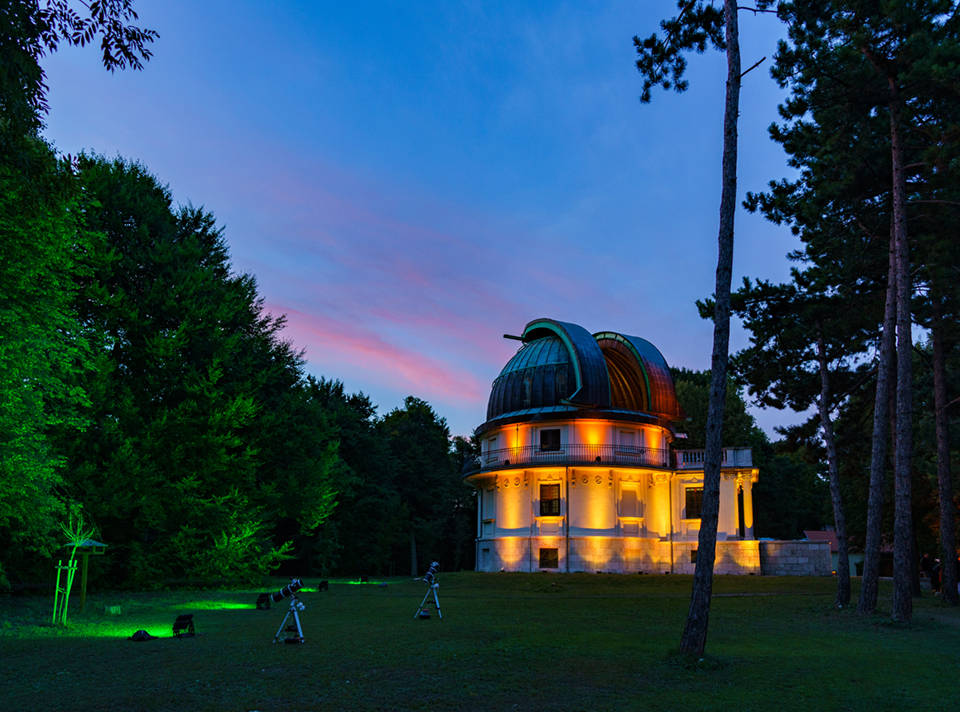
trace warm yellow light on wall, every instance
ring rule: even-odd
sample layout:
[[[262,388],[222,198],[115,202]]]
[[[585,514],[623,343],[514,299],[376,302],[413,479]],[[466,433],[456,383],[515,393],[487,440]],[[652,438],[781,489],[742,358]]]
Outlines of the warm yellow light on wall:
[[[504,479],[505,485],[500,491],[498,505],[498,528],[508,529],[515,529],[529,527],[530,508],[529,497],[529,492],[524,486],[524,477],[518,473],[513,475],[506,475]]]
[[[505,567],[512,567],[518,564],[526,558],[527,553],[525,549],[526,540],[516,537],[506,537],[500,540],[499,552],[501,561],[504,563]]]
[[[648,492],[648,503],[649,511],[655,515],[647,520],[652,534],[658,536],[663,537],[669,535],[670,507],[670,500],[669,485],[659,484],[654,483],[652,488]]]
[[[606,423],[592,421],[581,421],[576,425],[581,442],[587,445],[594,445],[609,444],[604,442],[608,428]]]
[[[570,504],[571,525],[576,528],[595,530],[599,534],[605,534],[607,529],[611,533],[616,524],[616,504],[614,498],[614,489],[608,485],[610,474],[609,470],[591,468],[575,470],[575,476],[577,480],[576,491]]]
[[[503,444],[502,447],[506,449],[511,449],[515,451],[526,444],[525,440],[527,436],[527,428],[522,426],[514,426],[505,428],[499,433]]]

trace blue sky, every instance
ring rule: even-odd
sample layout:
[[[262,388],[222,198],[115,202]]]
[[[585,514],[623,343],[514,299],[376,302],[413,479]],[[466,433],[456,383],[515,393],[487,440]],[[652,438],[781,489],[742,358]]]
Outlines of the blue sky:
[[[656,91],[651,105],[640,105],[641,79],[634,66],[633,35],[649,35],[676,10],[674,2],[336,3],[195,2],[150,0],[136,3],[141,25],[160,32],[144,72],[102,70],[96,48],[64,48],[44,60],[50,91],[46,136],[64,153],[87,151],[139,160],[170,187],[177,202],[206,206],[224,227],[236,270],[255,274],[269,311],[288,316],[287,336],[306,352],[309,373],[342,380],[350,391],[365,391],[385,414],[410,394],[428,400],[459,435],[483,422],[490,384],[518,345],[500,338],[540,316],[578,323],[591,331],[612,330],[644,337],[657,345],[672,366],[709,368],[713,328],[698,317],[694,301],[713,293],[716,266],[725,57],[716,51],[689,58],[690,89],[684,94]],[[741,13],[743,66],[767,56],[765,64],[745,77],[741,100],[739,194],[763,189],[768,181],[789,175],[783,153],[766,135],[782,95],[768,75],[779,29],[774,18]],[[788,278],[787,252],[799,246],[789,232],[739,210],[734,283],[744,275],[780,281]],[[796,415],[754,411],[764,428],[798,420]],[[745,347],[747,336],[735,328],[731,349]]]

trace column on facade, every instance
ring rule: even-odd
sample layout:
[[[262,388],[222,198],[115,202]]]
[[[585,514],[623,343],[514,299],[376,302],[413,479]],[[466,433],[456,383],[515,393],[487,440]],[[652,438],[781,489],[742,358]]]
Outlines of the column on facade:
[[[741,479],[743,495],[744,525],[744,539],[749,540],[754,540],[754,524],[752,494],[752,479],[749,475]]]
[[[723,474],[720,480],[720,505],[718,521],[718,541],[724,541],[731,537],[738,538],[739,526],[739,520],[737,490],[737,482],[728,474]]]
[[[671,514],[670,509],[671,501],[669,488],[673,486],[667,473],[654,473],[648,475],[648,484],[644,493],[644,532],[646,536],[666,540],[670,537]]]

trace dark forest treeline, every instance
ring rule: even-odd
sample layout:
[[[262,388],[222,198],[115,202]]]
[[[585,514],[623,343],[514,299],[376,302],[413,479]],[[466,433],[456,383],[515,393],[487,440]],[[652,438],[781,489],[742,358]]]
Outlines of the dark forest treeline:
[[[883,541],[894,545],[893,619],[911,621],[911,597],[920,594],[916,562],[919,549],[943,559],[944,601],[957,605],[956,491],[951,464],[956,446],[957,369],[960,364],[960,279],[958,172],[960,168],[960,7],[954,0],[820,1],[776,3],[777,16],[787,25],[787,39],[780,42],[771,75],[790,94],[779,108],[782,121],[769,129],[798,173],[792,178],[770,183],[767,193],[747,196],[746,206],[789,228],[802,240],[789,283],[745,282],[733,302],[751,335],[751,346],[733,360],[737,377],[764,406],[818,411],[808,422],[784,432],[794,450],[829,463],[832,506],[838,533],[844,529],[866,553],[858,612],[875,613],[879,554]],[[841,546],[838,574],[846,577],[845,552]],[[837,604],[849,604],[848,587]],[[915,325],[925,332],[917,344]]]
[[[769,135],[784,148],[793,176],[770,183],[767,193],[747,194],[745,207],[789,228],[802,242],[788,283],[746,280],[729,304],[751,334],[751,345],[730,361],[732,376],[759,405],[815,413],[807,422],[784,430],[779,449],[818,467],[829,483],[831,510],[839,544],[837,607],[850,605],[848,543],[864,549],[864,572],[857,612],[876,613],[880,547],[894,544],[893,619],[910,623],[913,597],[921,594],[916,562],[921,549],[942,559],[943,601],[957,606],[957,487],[951,472],[957,446],[957,375],[960,353],[960,254],[956,237],[960,218],[960,5],[954,0],[769,0],[744,8],[728,1],[722,13],[713,3],[680,1],[678,16],[661,24],[665,37],[635,38],[646,101],[653,86],[686,90],[684,50],[725,49],[734,74],[728,81],[728,91],[762,61],[739,75],[738,11],[774,14],[786,33],[778,45],[770,75],[787,93]],[[728,293],[718,288],[718,295],[699,304],[703,318],[725,322]],[[724,159],[725,188],[736,182]],[[705,621],[707,605],[695,611]],[[696,590],[709,593],[709,583]]]

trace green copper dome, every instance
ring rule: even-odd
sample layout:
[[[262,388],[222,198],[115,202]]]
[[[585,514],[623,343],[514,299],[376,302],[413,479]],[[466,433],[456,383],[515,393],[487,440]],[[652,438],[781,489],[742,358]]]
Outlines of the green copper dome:
[[[674,382],[663,356],[651,343],[638,337],[625,336],[614,332],[602,332],[592,335],[579,325],[546,319],[537,319],[527,325],[521,338],[523,345],[504,367],[493,383],[483,430],[502,422],[584,415],[601,418],[605,412],[611,417],[639,416],[670,421],[686,417],[676,400]]]

